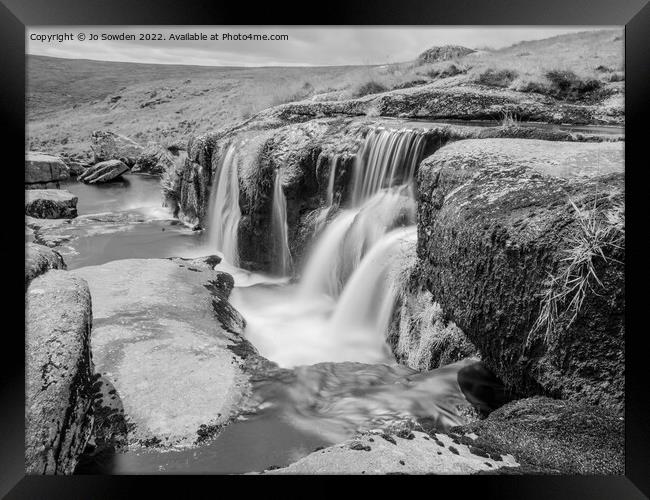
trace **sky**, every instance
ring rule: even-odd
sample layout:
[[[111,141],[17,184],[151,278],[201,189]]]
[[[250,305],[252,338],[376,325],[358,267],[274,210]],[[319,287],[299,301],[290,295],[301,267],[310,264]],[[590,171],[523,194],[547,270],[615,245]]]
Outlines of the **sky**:
[[[186,26],[161,27],[149,26],[137,27],[96,26],[42,27],[32,26],[27,28],[27,53],[54,57],[163,64],[184,64],[208,66],[303,66],[381,64],[413,60],[422,51],[432,46],[451,44],[477,48],[501,48],[520,41],[540,39],[567,33],[608,28],[603,26],[595,27],[542,27],[538,26],[524,27],[434,27],[300,27],[250,27]],[[260,41],[250,40],[222,40],[224,33],[287,35],[289,40]],[[171,33],[180,35],[185,33],[204,34],[209,38],[204,41],[184,41],[168,40]],[[101,40],[101,34],[121,34],[136,35],[136,40]],[[139,35],[148,33],[163,36],[163,40],[139,41]],[[47,35],[61,35],[67,32],[72,40],[57,41],[53,38],[47,39]],[[219,40],[210,40],[210,35],[219,34]],[[77,40],[80,33],[86,38],[82,41]],[[95,34],[100,40],[91,40]]]

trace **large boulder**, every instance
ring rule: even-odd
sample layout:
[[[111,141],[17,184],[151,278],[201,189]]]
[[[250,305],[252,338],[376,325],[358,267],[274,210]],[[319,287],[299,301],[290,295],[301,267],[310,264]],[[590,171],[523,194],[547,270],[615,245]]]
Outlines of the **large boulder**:
[[[492,413],[485,419],[463,426],[453,428],[449,431],[453,437],[462,436],[459,441],[496,454],[512,455],[521,464],[533,471],[569,474],[589,474],[593,475],[624,474],[625,455],[624,422],[622,417],[601,407],[541,397],[534,397],[508,403]]]
[[[461,58],[476,51],[463,46],[447,45],[442,46],[437,46],[427,49],[418,56],[417,61],[420,64],[434,63],[448,60]]]
[[[129,172],[129,167],[123,162],[119,160],[106,160],[98,163],[86,169],[77,177],[79,181],[89,184],[104,183],[115,179],[121,177],[123,173]]]
[[[464,140],[444,146],[421,164],[418,179],[418,279],[440,305],[446,319],[455,323],[478,349],[484,362],[513,390],[524,395],[543,394],[607,406],[622,413],[624,405],[624,183],[622,143],[574,143],[511,139]]]
[[[59,157],[38,152],[28,152],[25,159],[25,189],[60,188],[60,181],[67,179],[69,176],[69,169]]]
[[[120,160],[130,167],[134,165],[139,156],[143,152],[143,148],[140,144],[125,136],[108,131],[97,130],[92,133],[91,138],[91,146],[94,156],[95,162],[102,162],[108,160]]]
[[[90,338],[92,318],[90,293],[86,281],[66,271],[52,270],[30,281],[26,294],[26,421],[25,456],[27,474],[71,474],[90,436],[92,425],[92,416],[89,411],[92,404],[91,384],[92,366],[90,350]]]
[[[69,272],[87,280],[93,295],[93,317],[95,321],[92,341],[93,357],[97,372],[112,382],[123,404],[124,415],[129,423],[128,448],[152,447],[193,447],[207,431],[213,435],[237,413],[249,387],[241,352],[243,320],[232,307],[226,313],[231,319],[237,315],[240,321],[231,321],[223,328],[217,320],[226,304],[218,273],[207,263],[160,259],[126,259],[78,269]],[[212,290],[216,287],[220,295],[215,297]]]
[[[25,259],[25,288],[26,290],[30,281],[51,269],[61,269],[65,270],[66,266],[62,257],[59,253],[45,246],[29,242],[26,246]]]
[[[50,219],[73,218],[77,216],[77,204],[78,198],[68,191],[57,189],[31,189],[25,191],[25,214],[32,217]]]

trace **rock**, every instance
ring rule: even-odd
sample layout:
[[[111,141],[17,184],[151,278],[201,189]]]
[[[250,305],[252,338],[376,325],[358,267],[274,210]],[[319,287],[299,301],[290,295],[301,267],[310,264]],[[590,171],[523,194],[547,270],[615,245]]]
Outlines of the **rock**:
[[[622,143],[577,143],[506,139],[464,140],[444,146],[420,165],[419,180],[417,281],[432,293],[448,320],[453,321],[479,350],[482,360],[508,387],[522,395],[542,394],[606,406],[622,413],[624,404],[624,183]],[[585,286],[583,296],[565,284],[582,281]],[[598,280],[586,273],[591,265]]]
[[[61,269],[65,270],[66,266],[62,257],[59,253],[45,246],[33,243],[27,243],[25,255],[25,287],[26,291],[31,280],[51,269]]]
[[[562,474],[623,475],[625,471],[624,421],[622,417],[601,407],[585,405],[571,401],[563,401],[542,397],[535,397],[512,402],[491,413],[488,418],[464,426],[452,428],[450,434],[473,435],[478,437],[461,440],[493,453],[513,455],[517,461],[530,467]]]
[[[506,467],[518,467],[517,462],[510,456],[500,456],[495,454],[494,458],[473,454],[467,445],[454,445],[455,451],[451,451],[452,438],[444,434],[435,434],[436,439],[429,439],[429,435],[419,431],[414,431],[411,438],[374,439],[382,434],[366,433],[354,439],[314,452],[286,467],[264,471],[264,474],[380,474],[469,474]]]
[[[367,113],[368,101],[342,102],[298,103],[272,108],[237,126],[191,137],[187,145],[188,159],[165,172],[161,181],[166,202],[176,216],[190,226],[206,227],[211,191],[215,183],[215,175],[231,144],[238,144],[241,217],[238,231],[240,265],[246,269],[272,271],[273,262],[277,262],[270,216],[275,170],[281,168],[283,190],[286,198],[289,245],[295,268],[299,268],[320,213],[326,204],[330,164],[337,155],[339,159],[334,182],[334,201],[348,202],[355,158],[369,129],[380,126],[398,129],[414,124],[386,118],[350,117]],[[426,142],[424,154],[428,155],[447,142],[469,138],[498,137],[541,137],[571,141],[602,141],[604,137],[592,134],[581,136],[566,131],[526,127],[488,127],[440,124],[423,127],[422,134]],[[416,96],[391,94],[384,97],[380,114],[410,115],[409,106],[430,106],[435,99],[432,89],[428,93],[405,88],[404,92],[416,92]],[[469,98],[470,90],[466,89],[467,98],[450,94],[456,91],[447,89],[447,98],[459,106],[475,106],[473,113],[486,112],[480,101],[485,93]]]
[[[119,160],[106,160],[98,163],[86,169],[82,174],[77,177],[79,181],[89,184],[93,184],[107,182],[120,177],[123,174],[129,171],[129,168],[126,164]]]
[[[128,442],[128,424],[125,417],[123,405],[120,397],[112,383],[109,379],[99,374],[94,374],[93,393],[94,397],[93,408],[94,425],[92,435],[83,453],[80,457],[75,470],[74,474],[99,474],[112,470],[111,466],[114,462],[115,454],[125,449]]]
[[[77,204],[78,198],[68,191],[57,189],[32,189],[25,191],[25,214],[33,217],[50,219],[69,218],[73,218],[77,216]]]
[[[92,133],[91,140],[91,148],[93,152],[95,162],[98,163],[110,160],[120,160],[131,168],[143,151],[143,147],[139,144],[128,137],[108,131],[97,130]]]
[[[212,427],[225,425],[236,415],[248,389],[248,378],[242,368],[245,359],[234,352],[243,341],[241,337],[221,327],[212,311],[214,306],[223,303],[223,298],[215,299],[209,288],[211,280],[218,279],[214,271],[196,268],[166,259],[126,259],[95,266],[80,268],[70,272],[87,280],[93,295],[93,315],[95,322],[92,341],[93,357],[98,372],[112,382],[122,401],[125,417],[129,424],[128,449],[151,446],[180,448],[191,446],[197,441],[202,426]]]
[[[423,52],[418,56],[417,61],[420,64],[432,63],[454,59],[461,58],[468,54],[472,53],[477,51],[462,46],[448,45],[438,46],[430,48]]]
[[[59,182],[69,177],[69,169],[62,160],[58,157],[37,152],[28,152],[25,161],[25,181],[26,189],[30,189],[34,188],[39,189],[47,187],[60,188]]]
[[[141,172],[155,174],[159,175],[170,169],[175,168],[175,162],[185,162],[186,153],[175,148],[167,148],[158,143],[150,142],[145,147],[141,153],[137,158],[135,164],[132,169],[133,172]]]
[[[66,271],[52,270],[30,282],[26,295],[26,470],[28,474],[71,474],[89,438],[92,426],[92,417],[89,411],[92,405],[90,338],[92,318],[90,293],[84,280]]]

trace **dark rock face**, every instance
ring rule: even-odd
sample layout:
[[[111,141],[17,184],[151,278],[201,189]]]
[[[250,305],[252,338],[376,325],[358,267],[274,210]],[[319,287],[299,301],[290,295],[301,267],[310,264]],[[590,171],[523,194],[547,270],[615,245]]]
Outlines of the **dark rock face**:
[[[31,280],[43,274],[51,269],[61,269],[65,270],[66,266],[62,257],[59,253],[45,246],[33,243],[27,243],[25,255],[25,287],[26,291]]]
[[[32,474],[71,474],[89,438],[93,420],[90,410],[92,403],[91,379],[92,367],[90,348],[90,335],[92,318],[90,293],[86,281],[65,271],[53,270],[31,281],[26,295],[26,472]]]
[[[418,267],[416,274],[442,308],[445,318],[455,322],[478,349],[484,362],[510,388],[522,394],[543,394],[606,406],[622,413],[624,400],[624,199],[623,149],[620,143],[583,144],[526,140],[469,140],[449,144],[421,163],[418,181]]]
[[[143,147],[139,144],[128,137],[108,131],[97,130],[93,132],[91,138],[91,148],[93,152],[95,163],[111,160],[120,160],[131,168],[135,163],[143,151]]]
[[[58,157],[37,152],[28,152],[25,161],[25,189],[33,189],[56,188],[60,188],[60,181],[67,179],[69,176],[69,169],[62,160]]]
[[[477,51],[462,46],[447,45],[443,46],[438,46],[430,48],[423,52],[418,56],[417,61],[420,64],[432,63],[454,59],[459,58]]]
[[[78,176],[78,180],[87,184],[93,184],[107,182],[119,178],[123,174],[129,172],[129,168],[126,164],[119,160],[106,160],[98,163],[86,169],[83,173]]]
[[[77,216],[77,204],[78,198],[68,191],[57,189],[31,189],[25,191],[25,214],[37,218],[55,219],[64,218],[73,218]]]
[[[570,401],[563,401],[542,397],[534,397],[509,403],[490,414],[488,418],[464,426],[452,428],[449,435],[463,435],[462,442],[472,443],[475,448],[486,450],[490,453],[511,454],[525,469],[539,473],[584,474],[624,474],[624,422],[622,417],[602,407],[586,405]],[[465,436],[472,433],[479,436],[473,440]]]

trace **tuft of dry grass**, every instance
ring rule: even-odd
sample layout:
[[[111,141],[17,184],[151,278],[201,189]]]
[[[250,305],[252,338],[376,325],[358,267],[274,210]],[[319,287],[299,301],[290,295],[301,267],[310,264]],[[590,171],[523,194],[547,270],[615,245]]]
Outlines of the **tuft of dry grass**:
[[[616,260],[606,255],[611,248],[624,248],[624,205],[617,204],[605,211],[600,211],[597,206],[598,198],[595,196],[592,209],[579,208],[570,198],[569,202],[574,210],[577,223],[577,231],[569,236],[568,247],[565,251],[566,255],[562,260],[563,265],[559,273],[549,275],[544,292],[541,295],[540,313],[531,330],[530,335],[543,330],[546,343],[550,341],[560,316],[569,315],[567,328],[577,319],[588,292],[597,293],[605,287],[596,272],[596,263],[600,260],[607,264]]]

